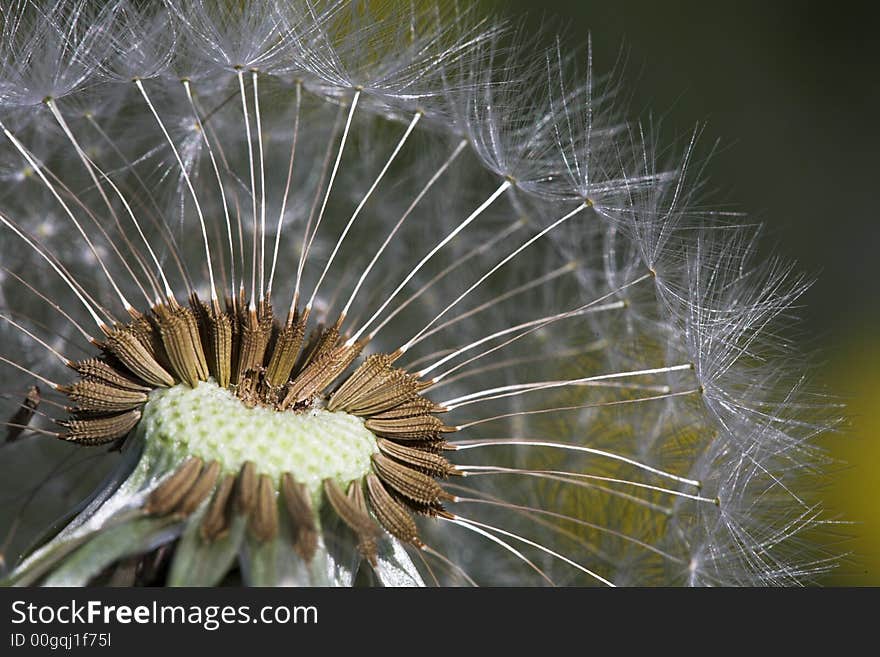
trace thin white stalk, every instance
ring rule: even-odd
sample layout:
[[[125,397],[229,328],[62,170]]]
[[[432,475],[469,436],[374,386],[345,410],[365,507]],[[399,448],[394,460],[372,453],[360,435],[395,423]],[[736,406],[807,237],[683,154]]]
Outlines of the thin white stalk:
[[[418,299],[438,282],[447,276],[450,272],[455,271],[463,264],[474,257],[490,250],[510,235],[524,226],[526,222],[518,220],[513,222],[507,227],[494,235],[486,242],[480,244],[448,265],[403,301],[392,311],[373,329],[372,334],[377,334],[387,324],[412,303]],[[449,353],[452,349],[442,352]]]
[[[416,112],[406,130],[374,182],[358,204],[337,241],[313,291],[308,307],[311,307],[318,290],[325,277],[350,229],[366,204],[405,144],[422,116],[422,112]],[[347,307],[340,316],[345,318]]]
[[[368,321],[345,343],[349,346],[355,343],[362,334],[378,317],[387,306],[408,283],[434,255],[478,217],[512,186],[511,181],[505,180],[493,193],[450,233],[425,255]],[[370,340],[375,337],[378,330],[374,330],[369,336]]]
[[[679,365],[657,368],[597,375],[566,380],[547,381],[530,383],[514,384],[474,392],[439,403],[449,410],[472,404],[537,391],[572,386],[577,386],[594,382],[622,378],[660,374],[693,369],[693,365],[689,363]]]
[[[502,540],[493,534],[474,525],[464,519],[456,517],[457,518],[441,518],[446,521],[455,524],[484,537],[493,542],[512,554],[527,565],[536,572],[552,586],[556,586],[554,582],[539,568],[521,552],[506,542]]]
[[[555,477],[566,477],[626,485],[633,487],[662,493],[674,496],[717,505],[719,500],[677,490],[640,482],[624,479],[569,471],[549,470],[533,470],[487,465],[464,465],[456,467],[466,476],[493,475],[503,475],[510,474],[526,476],[542,477],[546,475],[551,475]]]
[[[428,331],[421,338],[425,339],[450,327],[457,323],[493,307],[513,297],[552,281],[575,270],[577,264],[573,262],[562,266],[515,288],[510,289],[475,307],[448,320]]]
[[[509,339],[471,357],[452,367],[441,374],[434,376],[431,380],[432,386],[448,376],[472,363],[485,357],[535,332],[556,321],[584,315],[612,310],[618,310],[623,308],[627,305],[622,301],[585,308],[576,309],[570,313],[564,313],[562,317],[557,317],[547,323],[529,324],[533,326]],[[500,337],[496,335],[492,337]]]
[[[74,328],[89,342],[93,340],[92,336],[57,303],[38,290],[34,286],[14,272],[0,265],[0,269],[6,274],[13,277],[21,284],[69,321]]]
[[[339,132],[345,107],[340,106],[329,138],[321,166],[321,171],[304,230],[302,246],[300,252],[293,294],[289,310],[289,317],[293,315],[298,309],[303,275],[305,264],[310,252],[316,231],[312,229],[312,223],[321,198],[321,194],[333,154],[333,144]]]
[[[247,100],[242,71],[237,72],[245,128],[249,168],[253,232],[252,245],[251,284],[249,304],[249,311],[254,311],[256,307],[256,284],[258,251],[257,244],[259,229],[256,190],[256,180],[252,138]]]
[[[96,169],[104,179],[109,181],[108,177],[85,153],[53,99],[47,98],[44,102],[61,128],[82,163],[109,212],[121,232],[122,230],[121,223],[115,210],[98,178],[95,174]],[[125,259],[111,241],[111,246],[149,303],[151,300]],[[135,217],[126,204],[129,214],[143,240],[147,242]],[[143,267],[140,255],[134,252],[136,258]],[[116,188],[117,196],[122,196]]]
[[[476,498],[464,498],[458,497],[455,504],[481,504],[550,517],[568,522],[596,531],[608,534],[649,551],[674,563],[683,564],[684,560],[647,543],[639,539],[619,531],[566,514],[542,508],[519,505],[501,501]],[[550,525],[558,530],[560,528]]]
[[[338,149],[337,154],[331,173],[328,184],[309,244],[311,247],[311,243],[318,231],[332,191],[347,141],[354,114],[360,97],[361,92],[358,88],[353,96],[351,104]],[[323,278],[323,273],[312,293],[311,297],[306,305],[304,312],[309,313],[312,307],[320,284]]]
[[[476,527],[480,527],[503,535],[531,546],[545,553],[566,563],[592,577],[598,581],[610,587],[615,587],[613,583],[591,570],[572,560],[540,544],[526,538],[491,525],[480,522],[460,516],[456,514],[451,518],[445,518],[441,517],[441,519],[458,524],[464,523]]]
[[[184,79],[182,83],[186,91],[187,97],[204,142],[207,149],[220,194],[224,215],[227,233],[230,262],[230,279],[231,297],[235,298],[237,289],[235,271],[235,261],[231,220],[225,191],[213,148],[196,106],[189,80]]]
[[[286,181],[281,204],[274,243],[272,264],[267,289],[267,295],[271,296],[276,268],[280,242],[281,233],[292,180],[293,168],[298,141],[301,105],[301,94],[302,86],[301,82],[297,81],[296,86],[296,96],[293,134]]]
[[[421,340],[430,327],[502,267],[530,246],[560,225],[591,206],[583,204],[560,218],[528,240],[503,259],[450,303],[406,343],[400,347],[400,352],[406,352]]]
[[[263,145],[261,112],[259,102],[258,84],[257,79],[258,75],[257,71],[252,71],[252,82],[254,98],[255,116],[258,145],[260,181],[260,263],[259,268],[260,290],[260,299],[265,298],[265,247],[266,225],[266,199],[264,145]]]
[[[28,237],[13,223],[0,213],[0,221],[9,228],[24,241],[41,257],[46,261],[49,265],[61,278],[83,305],[96,324],[102,331],[108,328],[106,323],[99,317],[89,302],[87,301],[71,278]]]
[[[44,383],[50,387],[56,390],[61,387],[60,385],[37,373],[5,357],[0,356],[0,361],[9,365],[19,370],[20,371],[29,375]]]
[[[536,440],[516,438],[502,439],[449,441],[449,445],[456,451],[462,451],[471,449],[500,446],[514,446],[518,445],[556,449],[598,456],[625,463],[634,467],[671,480],[701,489],[701,482],[676,475],[624,456],[603,450],[572,444],[553,441]]]
[[[59,359],[65,366],[69,366],[72,362],[71,360],[63,355],[42,339],[26,328],[15,321],[7,315],[0,313],[0,318],[8,323],[33,340]]]
[[[215,302],[218,298],[215,283],[212,262],[204,216],[188,171],[184,164],[179,152],[144,87],[142,80],[138,79],[133,81],[143,97],[172,151],[176,159],[189,192],[193,200],[200,224],[208,271],[211,293],[211,300]]]
[[[47,188],[59,203],[86,243],[121,302],[127,312],[134,310],[114,280],[91,240],[86,233],[70,208],[46,176],[41,166],[32,155],[7,128],[0,123],[4,133],[30,165]]]
[[[586,313],[603,301],[636,284],[651,277],[650,273],[646,274],[589,302],[569,311],[548,316],[515,326],[506,328],[486,336],[474,342],[467,344],[438,361],[429,367],[419,371],[418,376],[423,377],[441,365],[474,348],[488,341],[524,329],[528,330],[514,338],[519,339],[545,326],[560,320],[569,318]],[[433,379],[438,381],[440,376]]]
[[[400,228],[416,206],[462,151],[467,144],[467,140],[461,140],[450,156],[433,175],[412,202],[395,225],[362,274],[342,312],[343,316],[347,315],[349,310],[365,280],[380,257]]]
[[[691,389],[664,394],[642,397],[634,399],[617,400],[604,402],[556,407],[508,413],[475,420],[455,427],[457,432],[474,426],[511,417],[535,415],[592,408],[606,407],[661,400],[702,393],[702,388]]]

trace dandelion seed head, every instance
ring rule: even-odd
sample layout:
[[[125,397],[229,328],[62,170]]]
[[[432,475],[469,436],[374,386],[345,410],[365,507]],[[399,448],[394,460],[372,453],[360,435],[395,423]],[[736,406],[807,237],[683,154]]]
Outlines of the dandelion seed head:
[[[578,52],[537,48],[535,36],[448,3],[211,3],[200,0],[118,1],[100,8],[74,0],[16,3],[2,15],[0,194],[0,368],[9,453],[23,462],[43,445],[111,447],[109,478],[75,520],[33,551],[20,554],[7,579],[17,584],[95,584],[112,577],[125,559],[163,555],[168,576],[127,583],[351,585],[364,572],[386,584],[792,585],[811,582],[834,565],[834,553],[804,538],[825,521],[812,482],[828,462],[814,440],[837,422],[797,349],[793,308],[809,283],[784,262],[757,253],[758,228],[710,208],[701,128],[678,150],[663,146],[658,127],[628,118],[620,73],[596,74],[590,45]],[[123,547],[107,538],[125,532],[133,541]],[[25,396],[36,381],[42,397]]]

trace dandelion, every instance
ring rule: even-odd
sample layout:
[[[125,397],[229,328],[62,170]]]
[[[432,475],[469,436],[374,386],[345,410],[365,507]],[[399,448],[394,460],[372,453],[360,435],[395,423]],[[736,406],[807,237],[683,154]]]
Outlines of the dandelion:
[[[396,3],[166,0],[162,3],[17,0],[2,11],[0,106],[2,367],[7,463],[22,446],[52,439],[113,454],[114,469],[100,486],[22,554],[6,555],[10,584],[328,585],[519,584],[795,584],[811,582],[836,560],[809,539],[824,517],[813,493],[825,458],[812,441],[834,422],[826,403],[810,393],[804,367],[782,329],[806,283],[781,262],[756,257],[757,228],[704,206],[696,137],[678,154],[660,148],[651,128],[627,121],[617,93],[617,77],[594,75],[591,54],[536,50],[521,33],[450,4],[401,7]]]

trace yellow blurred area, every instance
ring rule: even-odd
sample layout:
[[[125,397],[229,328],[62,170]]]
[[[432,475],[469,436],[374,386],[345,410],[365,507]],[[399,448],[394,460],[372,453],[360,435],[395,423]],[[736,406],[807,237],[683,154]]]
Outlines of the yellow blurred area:
[[[873,586],[880,585],[880,336],[874,326],[872,329],[854,337],[839,349],[840,356],[830,367],[828,382],[836,393],[844,396],[849,423],[842,432],[827,439],[825,443],[834,457],[844,462],[842,469],[834,473],[824,499],[829,510],[840,514],[841,519],[850,521],[854,524],[841,526],[836,533],[845,538],[838,547],[851,555],[824,583],[828,585]]]

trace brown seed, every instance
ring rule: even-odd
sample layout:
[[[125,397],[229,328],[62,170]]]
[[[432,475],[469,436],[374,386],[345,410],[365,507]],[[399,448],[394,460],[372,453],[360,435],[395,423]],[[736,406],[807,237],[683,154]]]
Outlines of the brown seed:
[[[374,472],[379,476],[382,481],[404,497],[417,503],[431,506],[440,504],[444,500],[453,499],[432,477],[397,462],[380,453],[373,455],[372,460]]]
[[[297,366],[297,371],[302,371],[306,367],[317,359],[321,357],[328,351],[336,347],[339,339],[339,331],[337,326],[332,326],[328,328],[319,325],[312,334]]]
[[[59,391],[66,395],[75,405],[77,411],[101,412],[109,413],[130,410],[148,402],[148,396],[145,392],[125,389],[101,382],[90,380],[80,380],[68,386],[59,387]]]
[[[190,457],[170,476],[165,479],[149,495],[145,509],[147,513],[158,515],[165,515],[171,512],[183,499],[196,482],[202,469],[202,460],[197,457]]]
[[[195,296],[190,305],[194,308],[200,307],[202,310],[199,319],[200,330],[209,372],[221,388],[228,387],[231,376],[233,341],[233,334],[232,321],[228,313],[221,309],[218,301],[214,300],[209,304],[203,304]]]
[[[379,449],[385,454],[407,465],[433,477],[445,477],[460,473],[447,459],[435,451],[424,450],[417,447],[412,447],[398,444],[386,439],[379,438],[377,442]]]
[[[129,371],[148,384],[158,387],[172,387],[175,383],[175,379],[169,372],[158,363],[144,343],[137,336],[131,326],[117,324],[108,331],[104,347],[119,360]]]
[[[423,415],[406,418],[386,419],[374,417],[368,418],[364,425],[376,434],[396,440],[409,441],[436,441],[442,433],[455,431],[454,427],[448,427],[439,419],[431,415]]]
[[[266,381],[270,387],[282,387],[289,379],[297,360],[303,340],[305,329],[305,323],[291,318],[279,333],[275,342],[266,372]]]
[[[312,398],[315,394],[321,390],[321,383],[334,369],[338,362],[337,354],[333,351],[324,351],[315,359],[310,362],[293,380],[288,387],[287,391],[280,408],[285,409]]]
[[[361,510],[355,502],[343,493],[334,480],[328,478],[323,482],[325,495],[335,511],[343,521],[358,537],[359,542],[358,547],[362,554],[372,565],[376,564],[377,555],[376,550],[376,539],[378,535],[379,528],[366,512]]]
[[[175,513],[184,516],[190,515],[205,499],[210,494],[214,488],[216,481],[221,469],[218,461],[213,461],[202,469],[201,473],[196,481],[175,509]]]
[[[370,416],[377,420],[385,420],[407,418],[438,413],[445,411],[444,407],[440,406],[434,402],[421,396],[418,396],[408,401],[392,408]]]
[[[13,442],[19,438],[32,419],[39,404],[41,399],[40,389],[35,385],[32,385],[29,389],[20,405],[7,422],[8,426],[5,441],[6,443]]]
[[[262,369],[264,355],[272,333],[273,319],[270,307],[264,310],[261,303],[261,309],[248,309],[242,312],[239,320],[240,328],[238,357],[236,365],[233,369],[232,382],[237,384],[248,372]]]
[[[369,473],[367,477],[367,488],[372,509],[380,523],[390,534],[403,541],[420,548],[424,545],[419,538],[415,521],[403,505],[391,496],[376,475]]]
[[[235,475],[228,474],[222,480],[216,491],[200,527],[200,533],[204,541],[210,542],[222,537],[228,530],[230,519],[230,502],[235,484]]]
[[[296,551],[306,562],[311,562],[317,549],[318,534],[313,515],[312,507],[306,486],[296,482],[290,473],[285,473],[282,478],[281,485],[281,492],[292,524],[293,544]]]
[[[271,540],[277,535],[278,529],[277,503],[275,486],[270,476],[263,474],[259,477],[257,488],[255,504],[251,513],[249,526],[252,533],[257,540],[261,542]]]
[[[199,381],[207,380],[209,373],[195,316],[190,309],[182,307],[172,298],[168,304],[158,304],[153,310],[164,347],[172,368],[177,376],[191,387],[195,387]]]
[[[137,409],[120,414],[86,419],[75,418],[57,422],[68,430],[60,436],[62,439],[86,446],[103,445],[125,436],[137,425],[141,418],[141,412]]]
[[[380,354],[369,355],[360,366],[343,382],[330,398],[327,407],[329,411],[347,410],[350,403],[359,399],[365,394],[376,388],[381,382],[391,363],[391,357],[387,354]]]
[[[256,503],[257,485],[256,467],[253,462],[249,461],[242,465],[238,476],[236,488],[236,505],[238,512],[246,515],[250,513]]]
[[[100,381],[114,386],[118,388],[143,392],[150,392],[152,388],[144,385],[128,377],[106,362],[97,358],[93,358],[73,363],[69,366],[83,378],[89,380]]]

